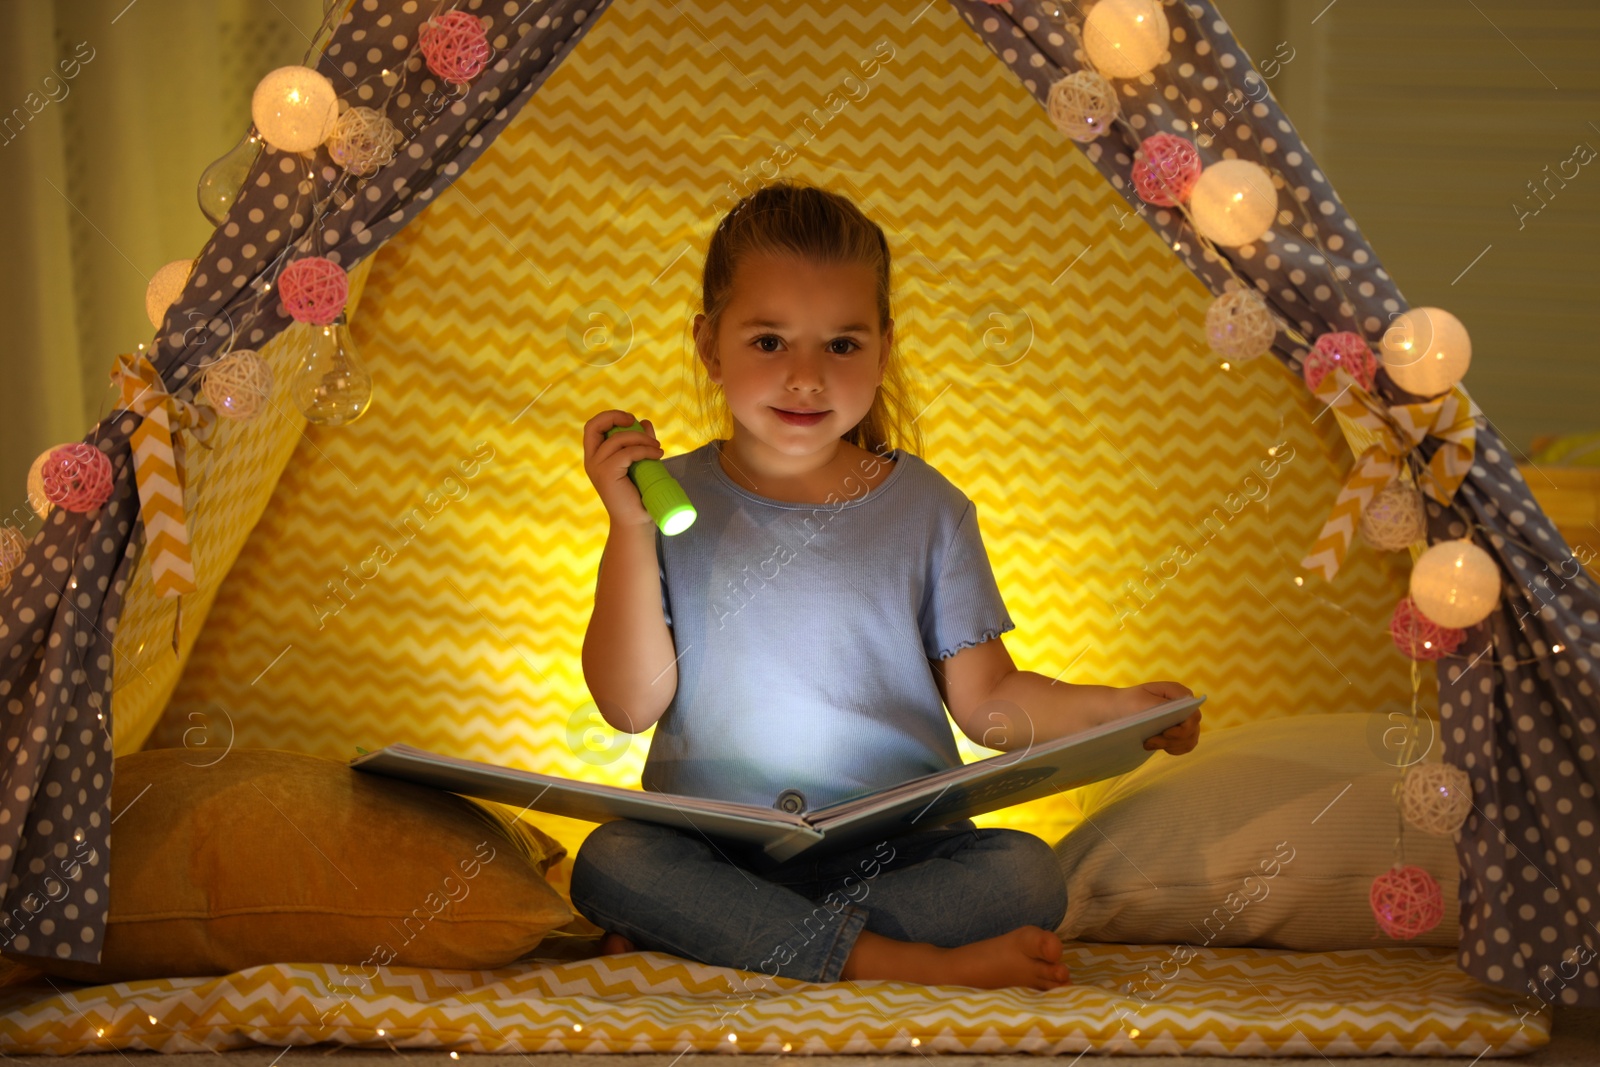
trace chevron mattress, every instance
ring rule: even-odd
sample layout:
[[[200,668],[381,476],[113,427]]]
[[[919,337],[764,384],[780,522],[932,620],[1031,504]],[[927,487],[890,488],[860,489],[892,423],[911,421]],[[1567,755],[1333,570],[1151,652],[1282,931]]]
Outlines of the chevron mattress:
[[[1541,1002],[1480,984],[1455,968],[1451,950],[1386,947],[1311,954],[1256,948],[1204,949],[1159,945],[1127,946],[1068,941],[1064,955],[1075,985],[1051,991],[987,990],[886,981],[815,984],[695,963],[649,951],[564,961],[536,958],[487,972],[390,967],[360,985],[332,964],[281,964],[251,968],[221,977],[152,980],[80,987],[16,967],[0,982],[0,1053],[61,1054],[133,1049],[174,1053],[325,1042],[376,1049],[425,1048],[471,1052],[743,1052],[809,1054],[896,1052],[1073,1054],[1087,1050],[1116,1054],[1511,1056],[1539,1048],[1549,1042],[1551,1011]]]

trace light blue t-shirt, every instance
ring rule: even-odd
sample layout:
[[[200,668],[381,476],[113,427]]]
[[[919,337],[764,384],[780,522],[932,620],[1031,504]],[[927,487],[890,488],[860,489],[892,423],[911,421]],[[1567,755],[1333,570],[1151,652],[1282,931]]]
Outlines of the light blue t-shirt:
[[[662,461],[696,506],[697,521],[678,536],[656,535],[665,615],[676,645],[678,688],[658,724],[640,781],[644,789],[772,807],[785,790],[800,790],[807,811],[962,764],[929,659],[942,659],[1015,628],[1006,610],[982,541],[975,506],[964,493],[918,456],[901,450],[864,457],[862,476],[850,475],[830,504],[784,502],[756,495],[733,482],[718,461],[719,440]],[[891,458],[895,462],[886,478],[868,493],[865,480]]]

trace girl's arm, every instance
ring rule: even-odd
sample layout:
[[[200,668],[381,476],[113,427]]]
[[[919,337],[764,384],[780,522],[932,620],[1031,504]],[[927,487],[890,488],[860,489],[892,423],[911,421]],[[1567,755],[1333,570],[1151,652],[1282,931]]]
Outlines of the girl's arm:
[[[614,729],[640,734],[659,720],[672,700],[677,686],[675,643],[663,616],[654,523],[612,523],[598,569],[594,607],[583,644],[582,663],[585,681],[601,715]]]
[[[1005,751],[1078,733],[1133,715],[1162,702],[1194,695],[1187,686],[1171,681],[1155,681],[1125,688],[1093,684],[1076,684],[1057,681],[1032,671],[1017,670],[1003,677],[991,690],[979,710],[989,711],[988,718],[1001,721],[1002,727],[992,733],[1001,743],[983,739],[977,743]],[[1197,744],[1201,713],[1197,708],[1185,722],[1144,740],[1146,750],[1161,748],[1176,756],[1192,750]],[[1018,722],[1006,721],[1020,717]]]

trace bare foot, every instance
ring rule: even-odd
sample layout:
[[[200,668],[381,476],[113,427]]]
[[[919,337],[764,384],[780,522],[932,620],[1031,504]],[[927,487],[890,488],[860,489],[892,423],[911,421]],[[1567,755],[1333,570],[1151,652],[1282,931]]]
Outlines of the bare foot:
[[[903,942],[862,930],[840,976],[847,979],[887,978],[933,984],[963,985],[984,988],[1022,986],[1045,990],[1071,983],[1067,967],[1059,962],[1064,948],[1056,934],[1037,926],[1024,926],[996,937],[951,949],[924,943]]]
[[[635,945],[629,940],[620,934],[613,932],[607,932],[601,941],[599,954],[604,955],[636,951]]]

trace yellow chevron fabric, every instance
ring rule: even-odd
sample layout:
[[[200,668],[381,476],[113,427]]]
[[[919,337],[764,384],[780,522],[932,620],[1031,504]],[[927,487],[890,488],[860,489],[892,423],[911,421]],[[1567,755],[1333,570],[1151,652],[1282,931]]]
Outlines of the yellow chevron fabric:
[[[140,508],[153,582],[159,595],[171,598],[195,591],[195,586],[184,507],[185,483],[184,437],[173,432],[187,430],[198,444],[208,448],[218,416],[209,406],[197,405],[168,394],[148,356],[142,352],[118,355],[112,377],[120,386],[120,407],[143,416],[129,439],[134,465]]]
[[[1173,963],[1176,946],[1121,946],[1065,942],[1063,957],[1075,984],[1046,992],[1020,988],[989,990],[882,980],[816,984],[689,962],[667,954],[640,951],[568,962],[527,961],[487,972],[386,967],[360,986],[333,965],[292,963],[250,968],[224,977],[150,980],[100,986],[54,988],[33,972],[17,973],[0,991],[0,1050],[9,1056],[135,1049],[172,1053],[325,1042],[374,1049],[427,1048],[465,1052],[672,1053],[716,1051],[765,1054],[1022,1052],[1033,1053],[1207,1054],[1232,1056],[1519,1055],[1548,1044],[1553,1011],[1533,996],[1519,1009],[1512,994],[1480,983],[1455,968],[1451,950],[1391,947],[1308,954],[1262,949],[1198,949],[1181,967]]]
[[[596,412],[616,406],[653,420],[670,455],[698,447],[689,334],[706,238],[746,185],[781,170],[851,195],[887,230],[896,259],[896,333],[927,398],[925,458],[975,499],[999,584],[1017,627],[1006,642],[1019,666],[1067,681],[1125,685],[1171,677],[1207,695],[1206,728],[1266,717],[1411,706],[1410,667],[1387,638],[1388,614],[1404,592],[1409,560],[1357,547],[1333,584],[1295,583],[1297,555],[1312,541],[1352,460],[1335,420],[1280,363],[1263,359],[1224,370],[1203,341],[1208,294],[1093,169],[948,6],[919,0],[851,4],[693,0],[667,5],[623,1],[612,7],[482,158],[375,258],[354,332],[378,390],[370,412],[355,424],[224,440],[197,490],[197,579],[220,581],[203,530],[260,520],[221,586],[158,730],[159,685],[118,704],[118,751],[149,745],[267,746],[341,757],[394,742],[637,788],[650,734],[595,745],[580,655],[607,518],[582,469],[581,425]],[[1024,804],[977,820],[1058,839],[1078,818],[1070,796]],[[139,603],[120,637],[118,685],[139,686],[172,652],[136,643]],[[538,815],[539,824],[575,853],[592,824]],[[279,453],[295,447],[264,511],[251,505]],[[957,734],[964,759],[993,755]]]
[[[1373,444],[1361,451],[1337,497],[1333,508],[1301,566],[1329,581],[1336,575],[1371,499],[1401,476],[1404,457],[1429,434],[1441,439],[1422,474],[1421,489],[1442,504],[1449,504],[1471,467],[1475,450],[1475,417],[1481,413],[1460,386],[1425,402],[1388,407],[1368,394],[1341,368],[1321,378],[1313,394],[1332,409],[1343,427],[1359,426],[1373,437]]]
[[[190,447],[186,459],[186,520],[191,542],[196,592],[184,595],[179,654],[171,650],[177,601],[164,596],[154,580],[154,562],[147,547],[141,552],[114,636],[113,698],[114,754],[140,750],[160,716],[203,628],[212,601],[271,497],[277,479],[301,438],[305,421],[281,386],[290,379],[307,344],[305,327],[285,330],[257,353],[266,361],[279,388],[259,417],[244,423],[219,418],[209,437],[210,447]],[[197,747],[226,745],[232,739],[225,712],[211,715],[217,722],[208,728],[203,716],[180,726],[181,743]],[[373,261],[368,259],[351,271],[350,315],[357,316],[365,280]]]

